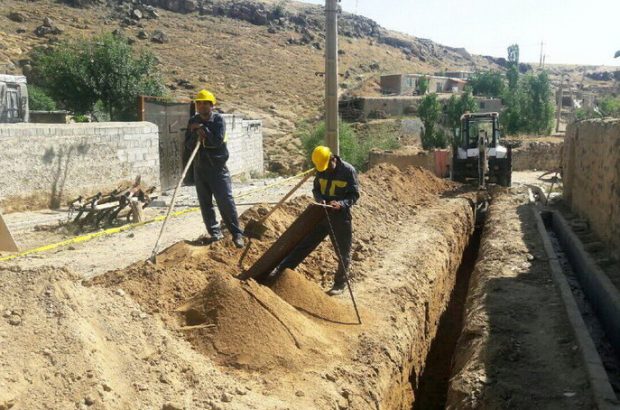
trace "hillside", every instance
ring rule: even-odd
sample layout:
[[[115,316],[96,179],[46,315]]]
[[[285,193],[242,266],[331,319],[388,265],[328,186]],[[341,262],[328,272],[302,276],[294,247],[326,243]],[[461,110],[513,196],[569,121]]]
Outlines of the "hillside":
[[[3,0],[3,11],[0,17],[0,65],[8,73],[28,72],[28,53],[36,46],[48,46],[60,40],[90,36],[116,30],[130,39],[138,49],[148,48],[156,55],[167,86],[173,96],[188,97],[204,86],[214,91],[224,111],[241,113],[250,118],[263,119],[266,161],[271,169],[285,172],[299,169],[303,161],[298,140],[293,135],[297,122],[319,118],[322,112],[324,81],[320,74],[324,69],[324,17],[322,7],[301,3],[266,0],[260,2],[245,0],[190,0],[168,1],[146,0],[105,4],[88,0],[67,0],[83,7],[74,7],[50,0],[31,1]],[[439,45],[431,41],[385,30],[374,21],[344,12],[340,19],[340,86],[343,93],[377,93],[380,74],[402,72],[433,72],[441,70],[460,70],[501,69],[502,59],[470,55],[466,50]],[[157,31],[162,32],[157,39],[152,38]]]
[[[287,166],[298,167],[301,160],[298,142],[291,136],[296,123],[302,120],[315,118],[322,113],[324,79],[315,73],[324,71],[323,11],[321,7],[299,3],[286,3],[286,9],[281,11],[275,3],[236,2],[232,3],[216,2],[200,6],[198,11],[182,13],[144,6],[132,8],[129,3],[114,6],[99,4],[78,8],[47,0],[32,2],[5,0],[0,22],[2,42],[0,64],[6,65],[5,71],[19,73],[33,47],[50,44],[60,40],[90,36],[106,31],[118,30],[134,41],[137,48],[148,48],[157,55],[167,85],[174,96],[190,96],[198,89],[205,87],[214,90],[225,112],[238,112],[264,121],[266,158],[268,162],[280,161]],[[354,92],[359,88],[374,89],[380,74],[391,72],[432,72],[438,69],[470,69],[494,66],[484,58],[468,55],[466,51],[442,46],[429,41],[387,31],[371,20],[346,13],[341,19],[340,60],[341,85],[344,92]],[[46,17],[63,33],[37,36],[34,31],[41,25]],[[149,40],[156,30],[162,31],[168,39],[163,45]],[[142,10],[142,19],[132,18],[134,10]],[[158,18],[143,18],[154,10]],[[283,17],[273,18],[274,10]],[[264,14],[266,19],[255,18]]]

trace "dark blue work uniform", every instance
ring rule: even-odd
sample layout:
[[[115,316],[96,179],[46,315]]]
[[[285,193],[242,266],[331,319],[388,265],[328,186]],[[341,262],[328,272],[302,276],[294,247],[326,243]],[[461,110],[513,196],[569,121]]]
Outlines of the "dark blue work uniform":
[[[353,166],[336,156],[337,164],[333,171],[317,172],[314,180],[313,195],[317,202],[323,202],[338,201],[342,208],[338,210],[328,210],[329,221],[326,217],[282,262],[277,269],[280,272],[287,268],[294,269],[315,249],[330,232],[330,222],[334,232],[335,238],[330,237],[341,253],[344,268],[347,272],[349,268],[352,240],[352,218],[350,208],[355,204],[359,197],[359,185],[356,172]],[[335,276],[334,286],[340,287],[345,284],[345,275],[340,264]]]
[[[224,119],[220,114],[212,112],[209,119],[205,120],[198,114],[194,115],[189,121],[185,137],[186,148],[194,150],[198,137],[196,133],[190,131],[190,125],[196,123],[202,125],[206,132],[207,137],[205,142],[201,147],[194,162],[194,174],[196,189],[203,219],[208,232],[212,237],[221,235],[220,227],[217,221],[212,200],[214,196],[223,221],[233,236],[233,238],[243,234],[239,226],[237,211],[232,192],[232,186],[230,174],[226,164],[229,154],[226,144],[226,130]]]

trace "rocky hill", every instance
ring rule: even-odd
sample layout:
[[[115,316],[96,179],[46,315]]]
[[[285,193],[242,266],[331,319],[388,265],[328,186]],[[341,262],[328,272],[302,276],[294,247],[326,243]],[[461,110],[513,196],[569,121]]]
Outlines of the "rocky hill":
[[[113,30],[126,36],[140,49],[149,49],[156,55],[167,86],[173,96],[188,97],[204,86],[215,92],[224,111],[242,113],[248,117],[263,119],[266,159],[272,170],[283,172],[299,169],[302,161],[299,140],[292,135],[299,121],[319,119],[323,109],[324,80],[321,75],[324,70],[324,16],[323,7],[283,0],[143,0],[121,1],[66,0],[59,2],[48,0],[27,1],[4,0],[0,18],[0,72],[28,74],[30,50],[37,46],[48,46],[65,39],[88,37]],[[476,70],[502,67],[501,59],[471,55],[464,49],[454,48],[387,30],[368,18],[343,12],[340,18],[340,86],[343,93],[377,93],[380,74],[402,72],[434,72],[440,70]]]

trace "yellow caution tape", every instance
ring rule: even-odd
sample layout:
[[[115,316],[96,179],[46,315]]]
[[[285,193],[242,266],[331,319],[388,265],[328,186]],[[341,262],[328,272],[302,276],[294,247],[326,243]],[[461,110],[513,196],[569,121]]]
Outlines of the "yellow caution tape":
[[[165,217],[163,214],[152,219],[145,221],[108,229],[101,231],[84,235],[59,242],[42,246],[24,251],[16,254],[0,257],[0,262],[14,259],[28,255],[52,250],[64,246],[86,242],[96,238],[116,234],[124,231],[155,222],[163,221]],[[233,197],[239,199],[244,197],[282,184],[291,180],[307,174],[315,170],[313,168],[290,177],[246,192]],[[172,213],[169,217],[177,217],[189,213],[199,211],[200,207],[194,207]]]

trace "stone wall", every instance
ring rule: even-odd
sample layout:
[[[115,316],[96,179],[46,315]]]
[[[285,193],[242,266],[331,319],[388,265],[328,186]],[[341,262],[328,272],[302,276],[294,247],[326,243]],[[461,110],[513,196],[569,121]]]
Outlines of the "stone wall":
[[[551,170],[559,168],[561,159],[563,142],[559,140],[557,143],[551,142],[527,142],[516,148],[513,148],[512,155],[512,167],[513,171],[535,170]]]
[[[110,122],[106,123],[62,124],[4,124],[0,126],[0,165],[3,169],[0,187],[0,202],[34,197],[45,198],[48,204],[57,206],[67,199],[81,194],[114,189],[121,181],[132,180],[140,174],[145,185],[159,185],[158,129],[156,125],[146,122],[119,123]]]
[[[591,120],[569,125],[565,138],[565,146],[562,164],[563,168],[564,195],[572,210],[588,220],[592,229],[610,248],[617,258],[620,257],[620,119],[612,120]]]

